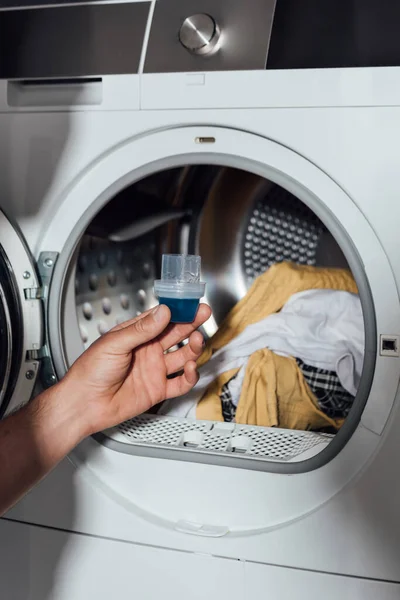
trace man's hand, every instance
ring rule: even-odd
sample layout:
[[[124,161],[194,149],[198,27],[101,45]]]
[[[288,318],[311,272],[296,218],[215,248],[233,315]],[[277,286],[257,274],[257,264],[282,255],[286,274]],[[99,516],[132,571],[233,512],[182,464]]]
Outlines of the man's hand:
[[[0,423],[0,516],[48,472],[85,437],[102,429],[111,427],[148,409],[164,399],[185,394],[196,384],[198,378],[195,362],[202,350],[203,338],[197,330],[209,317],[212,311],[206,306],[201,304],[194,324],[170,325],[170,313],[167,307],[161,306],[156,309],[117,327],[99,339],[77,360],[63,380],[37,397],[20,410]],[[187,345],[171,353],[165,351],[187,338]]]
[[[170,324],[170,310],[163,305],[134,319],[116,327],[96,341],[76,362],[62,382],[63,386],[80,401],[86,419],[85,426],[88,434],[110,427],[144,412],[162,400],[182,395],[190,391],[198,379],[195,361],[199,358],[203,348],[203,337],[197,330],[210,316],[211,312],[208,306],[200,305],[195,321],[191,324]],[[188,344],[178,350],[168,353],[166,351],[188,338]],[[181,371],[182,373],[172,378],[167,377]]]

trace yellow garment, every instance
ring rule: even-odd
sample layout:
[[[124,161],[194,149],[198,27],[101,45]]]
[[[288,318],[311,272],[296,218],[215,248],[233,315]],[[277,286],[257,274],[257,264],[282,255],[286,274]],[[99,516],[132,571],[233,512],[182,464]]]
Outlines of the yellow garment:
[[[316,399],[306,382],[294,358],[280,356],[267,349],[263,349],[254,353],[249,360],[235,419],[237,423],[244,424],[302,430],[312,430],[330,427],[339,428],[344,420],[331,420],[318,407]],[[225,372],[212,383],[198,407],[197,418],[205,420],[223,421],[222,410],[220,395],[222,387],[237,373],[238,369]]]
[[[316,399],[305,381],[296,361],[292,358],[278,356],[266,348],[254,353],[249,359],[235,419],[237,423],[306,430],[332,426],[339,429],[344,420],[332,420],[319,410]],[[350,272],[344,269],[329,269],[298,265],[290,263],[281,263],[272,266],[267,272],[257,278],[247,294],[230,312],[215,335],[210,339],[198,362],[199,366],[204,365],[215,352],[227,344],[244,330],[248,325],[255,323],[280,310],[293,294],[310,289],[331,289],[357,293],[356,284]],[[207,389],[196,410],[196,419],[223,421],[220,397],[223,386],[236,374],[238,369],[221,374]]]
[[[204,395],[196,408],[196,419],[201,420],[223,421],[221,400],[220,398],[223,386],[227,383],[238,373],[239,369],[232,369],[222,374],[213,381],[208,387]]]
[[[286,303],[293,294],[312,289],[328,289],[345,291],[353,293],[358,293],[356,284],[350,272],[345,269],[319,268],[286,262],[273,265],[263,274],[256,279],[244,298],[237,303],[227,316],[216,333],[208,342],[198,362],[199,367],[205,364],[215,352],[227,344],[236,337],[249,325],[260,321],[270,315],[279,311]]]

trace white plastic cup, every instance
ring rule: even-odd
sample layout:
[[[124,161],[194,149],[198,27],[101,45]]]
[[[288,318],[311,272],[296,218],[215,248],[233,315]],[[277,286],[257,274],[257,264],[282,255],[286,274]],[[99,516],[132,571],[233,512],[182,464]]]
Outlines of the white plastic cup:
[[[201,257],[197,255],[168,254],[162,256],[162,271],[160,280],[155,281],[154,288],[155,295],[159,299],[160,303],[167,305],[171,312],[171,322],[176,323],[189,323],[194,321],[198,308],[200,300],[204,295],[205,291],[205,283],[200,281],[201,265]]]

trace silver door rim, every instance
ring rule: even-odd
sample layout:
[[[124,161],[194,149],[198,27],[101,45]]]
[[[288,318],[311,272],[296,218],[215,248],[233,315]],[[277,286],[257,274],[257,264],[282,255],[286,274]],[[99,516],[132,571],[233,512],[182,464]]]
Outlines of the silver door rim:
[[[376,352],[376,325],[373,301],[366,275],[363,270],[361,258],[344,228],[319,199],[312,194],[303,189],[301,185],[264,163],[245,162],[238,156],[234,158],[225,154],[211,153],[197,153],[189,155],[179,155],[169,156],[155,162],[142,165],[139,169],[134,169],[123,178],[117,178],[111,188],[105,190],[82,216],[72,232],[57,262],[53,280],[55,287],[50,296],[50,316],[52,325],[50,331],[52,353],[55,367],[60,378],[66,373],[68,363],[65,354],[63,319],[61,308],[64,302],[64,289],[67,271],[71,265],[71,259],[83,232],[95,214],[122,188],[157,171],[186,164],[210,164],[241,168],[263,176],[291,192],[312,209],[333,234],[341,247],[355,276],[359,288],[364,315],[366,349],[363,372],[358,394],[351,414],[335,439],[323,453],[306,461],[307,467],[300,463],[288,465],[276,464],[266,461],[271,472],[290,472],[297,473],[314,469],[331,460],[338,452],[338,446],[342,447],[350,437],[360,419],[368,398],[375,368]],[[263,467],[244,465],[239,457],[236,461],[229,460],[229,465],[252,469],[264,470]],[[167,455],[166,450],[160,450],[160,454]],[[129,447],[128,454],[136,451]]]
[[[39,350],[42,344],[43,318],[39,300],[26,300],[24,289],[39,288],[39,283],[33,261],[17,227],[11,223],[4,213],[0,210],[1,245],[12,269],[13,282],[18,295],[19,309],[21,315],[22,339],[22,351],[20,356],[10,356],[10,361],[18,361],[18,373],[13,391],[5,411],[6,415],[30,400],[36,381],[39,365],[37,361],[27,359],[27,351],[32,350]]]

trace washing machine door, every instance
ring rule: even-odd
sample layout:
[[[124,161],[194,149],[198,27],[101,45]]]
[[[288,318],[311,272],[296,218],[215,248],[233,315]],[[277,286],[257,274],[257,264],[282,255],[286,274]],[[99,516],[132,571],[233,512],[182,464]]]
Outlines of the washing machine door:
[[[12,224],[0,209],[0,417],[10,412],[30,399],[36,382],[39,364],[39,358],[43,353],[43,319],[41,301],[43,291],[36,273],[36,268],[29,251],[16,225]]]

